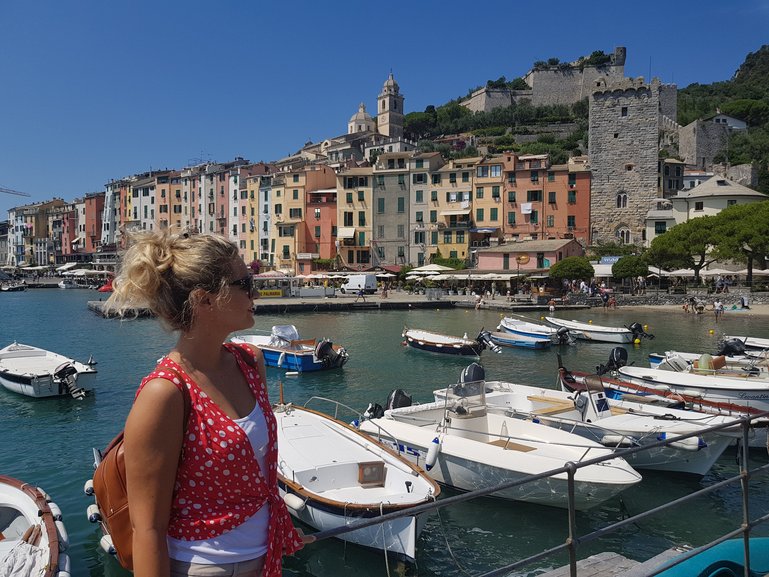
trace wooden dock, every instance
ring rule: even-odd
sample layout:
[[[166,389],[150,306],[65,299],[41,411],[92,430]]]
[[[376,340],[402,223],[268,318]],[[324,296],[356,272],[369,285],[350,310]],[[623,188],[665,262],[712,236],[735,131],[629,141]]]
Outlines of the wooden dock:
[[[577,562],[577,577],[646,577],[655,569],[667,561],[685,552],[687,548],[673,547],[644,562],[635,561],[617,553],[605,552],[588,557]],[[536,577],[571,577],[570,566],[566,565],[556,569],[542,573],[538,573]]]

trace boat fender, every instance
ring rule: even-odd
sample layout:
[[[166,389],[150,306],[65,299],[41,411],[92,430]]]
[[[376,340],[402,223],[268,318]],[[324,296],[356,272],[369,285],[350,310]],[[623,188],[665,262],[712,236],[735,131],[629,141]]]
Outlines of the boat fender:
[[[700,437],[690,437],[688,438],[674,441],[670,443],[670,446],[673,447],[684,450],[695,452],[707,447],[707,443]]]
[[[116,550],[113,544],[111,537],[108,535],[103,535],[99,542],[101,549],[106,553],[112,555],[116,555]]]
[[[71,564],[69,556],[66,554],[60,553],[58,559],[58,566],[57,577],[71,577]]]
[[[632,438],[622,435],[604,435],[601,439],[601,444],[608,447],[629,447],[634,446]]]
[[[433,468],[437,461],[438,456],[440,452],[441,447],[441,443],[438,437],[435,437],[430,444],[428,448],[427,455],[425,461],[425,467],[428,472]]]
[[[93,479],[90,479],[85,482],[84,487],[84,492],[87,496],[91,496],[94,494]]]
[[[277,365],[278,367],[282,367],[285,360],[286,355],[285,352],[282,352],[279,357],[278,360]]]
[[[66,550],[69,546],[69,539],[68,534],[63,522],[59,520],[54,522],[57,531],[60,550]]]
[[[298,496],[294,494],[290,493],[286,493],[283,497],[284,502],[286,506],[296,512],[299,512],[303,510],[305,506],[305,502]]]
[[[88,520],[92,523],[96,523],[101,522],[102,518],[101,514],[97,505],[95,503],[88,506],[87,511],[87,516]]]
[[[53,502],[49,502],[48,504],[52,514],[53,518],[57,521],[61,521],[62,519],[62,512],[58,505],[57,504]]]

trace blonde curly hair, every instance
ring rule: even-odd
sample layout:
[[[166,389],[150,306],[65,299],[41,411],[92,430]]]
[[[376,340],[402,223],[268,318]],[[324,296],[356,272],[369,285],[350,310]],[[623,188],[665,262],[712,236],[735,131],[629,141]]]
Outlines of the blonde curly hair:
[[[157,231],[145,231],[129,233],[129,247],[122,257],[122,264],[113,284],[113,292],[105,304],[104,313],[126,317],[138,308],[147,308],[158,317],[172,330],[188,331],[193,324],[195,306],[199,297],[196,289],[216,294],[221,298],[229,297],[229,278],[232,273],[232,260],[238,256],[237,246],[220,235],[210,234],[171,233],[167,228]]]

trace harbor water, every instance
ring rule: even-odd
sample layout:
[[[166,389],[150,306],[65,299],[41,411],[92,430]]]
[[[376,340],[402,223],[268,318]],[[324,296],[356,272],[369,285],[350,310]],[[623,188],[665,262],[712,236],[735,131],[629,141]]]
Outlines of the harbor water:
[[[0,389],[0,473],[42,486],[61,507],[69,534],[73,576],[128,575],[99,548],[97,527],[86,520],[85,509],[90,502],[81,489],[92,472],[92,447],[104,447],[122,427],[139,381],[176,340],[154,319],[123,321],[102,318],[88,311],[85,303],[100,296],[91,290],[38,290],[0,295],[0,347],[15,341],[48,349],[84,361],[92,354],[99,370],[92,395],[80,402],[69,398],[35,400]],[[277,401],[279,380],[283,382],[285,400],[303,405],[312,396],[331,397],[363,412],[369,402],[384,403],[390,390],[401,387],[420,402],[432,400],[431,390],[454,383],[470,360],[430,354],[403,347],[401,334],[404,326],[474,337],[482,327],[494,331],[502,315],[497,311],[456,308],[448,310],[422,309],[417,310],[257,315],[253,332],[265,333],[275,324],[295,324],[303,338],[325,337],[348,348],[350,360],[342,370],[288,376],[275,369],[268,369],[270,399]],[[416,566],[407,568],[408,574],[452,576],[482,573],[564,542],[567,536],[566,511],[485,498],[460,504],[431,515],[420,542]],[[601,551],[612,551],[643,561],[671,546],[685,543],[700,545],[741,524],[741,489],[733,484],[678,509],[646,519],[579,549],[580,558]],[[646,354],[671,349],[713,353],[722,333],[769,337],[769,321],[746,312],[728,311],[717,325],[713,316],[641,308],[612,310],[592,309],[555,314],[567,318],[617,326],[640,321],[657,339],[627,346],[631,362],[647,367]],[[580,535],[717,482],[737,472],[735,452],[730,449],[703,480],[643,472],[644,481],[606,504],[576,516]],[[583,343],[544,351],[504,349],[500,355],[485,351],[481,359],[489,379],[555,387],[558,351],[567,367],[586,371],[607,360],[613,344]],[[310,545],[285,562],[284,574],[298,576],[387,575],[384,556],[331,539]],[[769,513],[769,481],[765,476],[750,479],[752,517]],[[520,575],[566,563],[565,557],[547,559]],[[767,462],[766,451],[753,450],[754,464]],[[763,526],[755,535],[769,535],[769,528]],[[538,321],[541,312],[529,316]]]

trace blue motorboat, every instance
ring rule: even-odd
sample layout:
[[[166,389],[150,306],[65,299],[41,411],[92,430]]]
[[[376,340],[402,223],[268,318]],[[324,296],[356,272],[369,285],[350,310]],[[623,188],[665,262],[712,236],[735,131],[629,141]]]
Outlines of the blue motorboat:
[[[403,345],[413,348],[429,352],[465,356],[479,357],[482,351],[487,348],[497,353],[501,352],[499,348],[491,339],[489,331],[481,330],[475,339],[468,338],[466,334],[461,337],[432,332],[420,329],[411,329],[406,327],[402,333]]]
[[[537,337],[527,335],[503,332],[491,332],[491,340],[498,345],[511,347],[515,347],[542,350],[550,347],[552,343],[551,338]]]
[[[271,335],[255,335],[251,334],[234,337],[231,341],[253,345],[262,351],[266,366],[284,369],[288,371],[305,372],[341,368],[347,361],[349,356],[345,348],[334,344],[328,339],[301,339],[295,325],[277,325],[272,327]]]
[[[662,577],[739,577],[746,575],[757,577],[769,574],[769,538],[765,537],[759,538],[749,538],[749,562],[746,572],[745,557],[745,541],[740,538],[725,541],[707,550],[697,553],[690,558],[674,566],[655,574]],[[675,558],[656,568],[655,571],[674,562]],[[681,555],[687,555],[692,552],[688,552]]]
[[[574,339],[566,328],[556,328],[549,326],[528,321],[509,317],[504,317],[496,329],[506,333],[539,339],[547,339],[556,344],[572,344]]]

